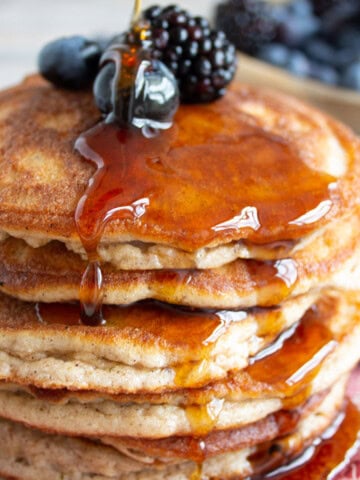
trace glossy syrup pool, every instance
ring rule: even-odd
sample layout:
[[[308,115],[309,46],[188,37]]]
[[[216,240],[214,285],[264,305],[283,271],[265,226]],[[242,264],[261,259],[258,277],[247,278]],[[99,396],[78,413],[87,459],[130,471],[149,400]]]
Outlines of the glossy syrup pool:
[[[245,479],[248,480],[334,480],[340,477],[359,449],[360,445],[360,413],[359,408],[348,400],[344,409],[334,422],[321,437],[317,439],[298,456],[291,459],[285,457],[280,444],[270,444],[270,447],[256,453],[250,459],[251,469],[255,473]],[[203,464],[198,463],[192,473],[190,480],[208,480],[208,476],[204,474]]]
[[[348,400],[343,412],[338,417],[330,428],[298,457],[284,465],[283,459],[274,461],[281,464],[269,473],[264,473],[260,476],[256,476],[253,480],[263,480],[267,479],[282,480],[332,480],[338,477],[348,464],[359,449],[360,445],[360,412],[357,406],[356,406]],[[253,466],[258,469],[262,466]]]
[[[81,286],[81,299],[85,316],[89,323],[101,323],[100,305],[102,300],[101,283],[102,279],[97,250],[108,221],[125,223],[127,232],[139,235],[159,237],[163,244],[173,241],[192,250],[216,241],[245,237],[263,242],[289,239],[300,236],[309,230],[331,210],[335,179],[329,175],[312,170],[286,142],[260,129],[239,123],[239,135],[235,138],[222,139],[222,143],[182,145],[178,138],[177,123],[169,130],[147,137],[141,130],[119,128],[116,124],[104,122],[81,135],[76,142],[76,147],[83,157],[96,165],[96,171],[78,205],[76,212],[76,223],[79,236],[88,255],[90,264]]]
[[[87,190],[81,200],[77,213],[77,224],[80,235],[88,248],[95,248],[108,221],[117,219],[125,221],[128,230],[145,234],[157,231],[163,235],[163,241],[172,236],[187,244],[190,250],[198,248],[235,231],[240,236],[246,237],[251,234],[263,243],[297,238],[331,210],[335,178],[311,169],[285,141],[257,128],[239,123],[239,132],[237,136],[203,144],[192,139],[192,145],[182,145],[178,138],[177,123],[170,129],[148,138],[141,130],[120,128],[113,124],[102,123],[80,136],[75,146],[84,158],[95,163],[97,169]]]

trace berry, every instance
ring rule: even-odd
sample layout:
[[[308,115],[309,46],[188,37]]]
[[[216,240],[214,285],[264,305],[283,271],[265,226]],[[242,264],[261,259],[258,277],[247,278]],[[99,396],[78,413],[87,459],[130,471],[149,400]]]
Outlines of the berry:
[[[310,63],[307,57],[300,51],[294,49],[290,55],[287,63],[285,67],[292,73],[298,76],[305,77],[309,75],[310,71]]]
[[[179,94],[176,80],[173,75],[163,63],[157,60],[143,59],[134,75],[134,84],[130,94],[130,100],[125,96],[119,84],[120,72],[117,71],[114,61],[105,61],[94,82],[94,95],[97,106],[103,113],[123,126],[130,123],[139,128],[169,128],[179,103]],[[126,50],[126,46],[119,45],[114,47],[121,56]]]
[[[304,50],[309,57],[314,60],[322,63],[331,65],[335,64],[336,60],[337,53],[336,48],[329,44],[325,39],[314,37],[307,42],[304,46]]]
[[[320,63],[312,62],[310,66],[310,71],[309,73],[310,77],[330,85],[336,85],[339,80],[339,75],[336,69],[330,66]]]
[[[328,14],[329,11],[336,9],[339,13],[342,11],[347,12],[349,7],[358,5],[358,0],[312,0],[313,9],[316,14],[321,17]]]
[[[217,9],[216,18],[216,26],[225,32],[231,42],[233,42],[238,49],[248,53],[254,53],[263,45],[267,43],[274,38],[277,25],[272,16],[270,8],[265,1],[257,0],[230,0],[219,5]]]
[[[348,48],[352,49],[358,53],[358,47],[360,44],[360,19],[359,17],[358,25],[350,23],[347,24],[337,32],[335,39],[336,45],[340,47]]]
[[[40,73],[48,80],[59,87],[70,89],[82,89],[91,86],[97,72],[99,60],[102,52],[98,43],[90,41],[80,36],[74,36],[56,40],[46,45],[40,52],[38,61]]]
[[[112,96],[112,92],[115,87],[113,83],[115,79],[116,68],[114,63],[110,62],[103,66],[98,74],[95,79],[93,90],[96,104],[99,109],[102,113],[106,114],[110,113],[113,109],[112,104],[113,100]]]
[[[156,128],[164,128],[167,123],[170,127],[173,118],[179,106],[179,93],[176,80],[170,70],[161,62],[157,60],[153,60],[143,65],[143,68],[140,67],[136,80],[136,93],[134,105],[134,120],[138,127],[148,126]]]
[[[345,70],[343,74],[342,82],[341,82],[343,86],[353,89],[360,90],[360,60],[358,61],[353,63],[348,67]]]
[[[304,41],[315,34],[320,28],[320,21],[312,12],[310,5],[307,0],[292,0],[294,1],[283,6],[277,29],[276,40],[291,47],[300,47]]]
[[[360,13],[360,2],[357,0],[320,0],[320,2],[315,1],[314,9],[320,17],[322,22],[322,29],[323,33],[334,35],[337,35],[337,31],[349,21],[353,19],[356,15]]]
[[[284,67],[288,64],[290,56],[290,52],[289,48],[281,44],[277,43],[272,43],[262,47],[258,53],[258,57],[263,60],[272,64],[279,67]]]
[[[208,21],[201,17],[194,17],[178,6],[172,5],[165,8],[154,6],[144,11],[144,19],[150,22],[154,49],[152,54],[153,58],[160,60],[165,64],[177,79],[182,101],[188,103],[198,103],[212,101],[224,95],[226,86],[230,83],[235,73],[236,65],[236,52],[234,46],[229,42],[224,33],[211,30]]]

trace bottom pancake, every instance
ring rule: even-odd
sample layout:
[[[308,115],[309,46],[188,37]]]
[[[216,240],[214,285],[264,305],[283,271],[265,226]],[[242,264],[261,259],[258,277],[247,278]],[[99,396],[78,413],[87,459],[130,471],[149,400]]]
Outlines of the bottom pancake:
[[[0,420],[0,433],[2,440],[2,447],[0,451],[0,474],[8,478],[23,480],[104,480],[185,480],[192,478],[204,478],[211,480],[230,479],[241,479],[273,468],[284,462],[288,462],[321,435],[333,424],[341,429],[337,432],[348,433],[343,455],[350,450],[356,440],[356,433],[351,434],[350,423],[354,428],[354,415],[344,419],[337,414],[343,404],[344,382],[339,382],[314,411],[300,422],[296,431],[287,436],[255,446],[215,456],[203,463],[201,473],[196,477],[195,473],[198,467],[194,462],[185,461],[166,463],[160,458],[143,457],[132,455],[130,450],[120,452],[114,448],[104,445],[97,441],[48,434],[5,420]],[[350,407],[349,413],[354,412],[354,408]],[[337,463],[342,463],[339,458]]]

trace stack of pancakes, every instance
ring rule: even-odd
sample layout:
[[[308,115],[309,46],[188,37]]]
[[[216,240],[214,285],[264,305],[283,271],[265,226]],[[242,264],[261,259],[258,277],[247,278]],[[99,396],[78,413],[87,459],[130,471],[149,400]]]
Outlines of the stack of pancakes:
[[[19,86],[0,94],[0,437],[0,476],[28,480],[241,479],[273,470],[299,456],[335,424],[339,428],[347,379],[360,357],[360,250],[359,233],[360,142],[350,131],[320,113],[289,98],[235,84],[222,100],[205,106],[181,106],[175,121],[176,133],[167,153],[152,161],[148,171],[160,173],[158,198],[150,197],[149,210],[135,219],[115,219],[107,224],[98,248],[104,281],[104,325],[85,326],[79,316],[79,285],[87,263],[86,254],[75,228],[74,211],[96,168],[73,149],[77,136],[100,121],[90,93],[60,91],[34,76]],[[355,442],[358,427],[355,423],[352,434]]]

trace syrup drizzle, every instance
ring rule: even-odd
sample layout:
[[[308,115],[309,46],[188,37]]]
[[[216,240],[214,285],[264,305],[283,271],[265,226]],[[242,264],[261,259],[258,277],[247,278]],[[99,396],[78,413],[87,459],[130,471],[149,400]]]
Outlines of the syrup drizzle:
[[[255,397],[262,396],[283,396],[283,405],[289,408],[304,401],[310,395],[311,383],[326,359],[334,350],[338,344],[338,340],[325,321],[331,316],[331,302],[319,304],[320,308],[310,308],[298,324],[281,334],[275,342],[251,359],[250,365],[237,376],[235,383],[245,391]]]
[[[132,23],[133,27],[135,24],[136,26],[139,21],[140,16],[142,9],[142,0],[135,0],[134,10],[133,14]]]
[[[138,183],[132,172],[140,167],[144,161],[152,162],[159,154],[167,149],[170,136],[168,132],[164,132],[156,137],[150,139],[144,136],[141,131],[134,128],[122,129],[114,124],[101,123],[89,131],[81,135],[76,142],[75,147],[85,158],[95,162],[97,169],[77,207],[75,218],[78,232],[89,259],[89,264],[84,274],[80,288],[80,298],[84,323],[96,324],[103,323],[101,310],[102,298],[102,277],[97,248],[107,223],[113,218],[130,220],[136,222],[144,215],[150,202],[147,190],[147,183]],[[131,188],[125,189],[130,184]]]
[[[360,411],[352,402],[348,401],[344,410],[337,418],[329,429],[299,456],[291,461],[286,463],[286,459],[281,458],[281,453],[277,460],[278,466],[268,473],[252,477],[255,480],[262,480],[266,479],[277,480],[332,480],[338,476],[346,467],[359,449],[360,445]],[[255,469],[260,467],[254,465]],[[285,459],[285,465],[282,463]]]
[[[182,232],[183,238],[191,239],[195,248],[218,238],[224,238],[233,231],[252,231],[265,236],[275,235],[280,225],[289,225],[289,238],[296,230],[298,236],[308,225],[306,221],[295,223],[294,219],[303,218],[321,203],[329,200],[332,177],[315,172],[305,165],[286,143],[256,128],[239,124],[239,130],[244,129],[247,133],[237,139],[229,139],[229,155],[224,153],[224,145],[193,145],[190,155],[189,147],[180,146],[176,125],[170,130],[160,133],[153,138],[147,138],[137,129],[122,129],[114,124],[102,123],[79,137],[75,146],[85,159],[94,163],[97,169],[77,207],[76,222],[79,234],[91,262],[97,262],[96,249],[106,226],[110,222],[114,225],[126,224],[127,231],[150,232],[156,227],[162,232]],[[295,274],[294,267],[283,260],[274,265],[274,276],[281,278],[287,283],[292,282]],[[304,180],[304,185],[296,188],[289,187],[300,178]],[[241,210],[242,214],[234,216],[234,211]]]
[[[269,189],[280,190],[279,177],[273,170],[275,161],[282,163],[285,171],[295,169],[297,176],[303,178],[310,177],[312,182],[319,181],[319,177],[289,151],[287,146],[263,132],[255,131],[245,136],[237,143],[233,158],[240,159],[238,170],[243,172],[241,184],[234,191],[227,177],[222,178],[222,173],[229,167],[227,174],[234,178],[234,168],[222,157],[223,147],[217,152],[218,158],[213,157],[215,146],[202,146],[195,161],[184,147],[176,147],[177,126],[152,138],[145,137],[140,130],[132,129],[122,129],[114,124],[102,123],[79,137],[75,146],[84,158],[95,163],[97,169],[76,211],[76,222],[79,234],[94,270],[98,269],[97,247],[109,220],[125,222],[130,232],[132,228],[145,232],[157,225],[163,231],[183,231],[185,236],[207,242],[219,235],[223,236],[233,229],[255,229],[265,232],[272,232],[285,223],[304,214],[302,210],[310,211],[313,204],[318,205],[320,198],[328,194],[329,177],[322,178],[314,193],[309,193],[287,200],[288,207],[280,209],[281,213],[266,199],[264,204],[263,197]],[[296,276],[296,268],[291,260],[282,260],[272,265],[273,275],[288,285],[293,284]],[[225,215],[228,219],[235,208],[246,208],[252,201],[255,205],[259,224],[249,224],[248,215],[245,224],[238,219],[225,222],[219,220]],[[269,162],[272,167],[256,170],[258,182],[254,188],[255,169],[248,156],[249,152],[263,160],[272,151]],[[215,168],[222,172],[217,180],[228,191],[234,192],[232,202],[218,197],[219,184],[214,186]],[[280,177],[283,182],[292,181],[283,173]],[[302,224],[291,225],[291,229],[302,228]],[[208,162],[209,156],[214,164],[210,168]],[[257,266],[257,262],[249,262],[249,266]],[[89,282],[83,282],[85,292]],[[81,293],[81,298],[89,298],[85,293]],[[201,202],[202,214],[198,211]],[[90,296],[100,298],[100,294]],[[282,299],[276,298],[274,304]],[[245,190],[244,185],[250,185]]]
[[[254,397],[266,395],[296,395],[283,405],[289,408],[301,409],[309,394],[308,386],[318,371],[324,360],[336,345],[336,340],[326,325],[326,320],[334,306],[331,301],[322,300],[317,306],[309,309],[299,324],[291,328],[283,334],[269,347],[253,358],[250,366],[246,369],[244,383],[229,381],[228,389],[242,387],[249,395],[253,387]],[[108,327],[116,328],[117,332],[126,331],[132,338],[136,331],[140,338],[152,338],[167,348],[185,348],[190,345],[189,355],[193,354],[195,345],[200,345],[200,358],[209,354],[209,345],[213,346],[220,336],[233,321],[242,321],[246,319],[246,312],[203,312],[186,310],[156,302],[145,302],[131,306],[119,307],[105,306],[104,312],[108,321]],[[192,477],[201,479],[201,465],[207,456],[209,449],[207,438],[217,420],[222,408],[222,401],[218,399],[199,406],[191,406],[187,408],[187,415],[195,433],[181,442],[179,453],[181,457],[192,459],[198,463]],[[38,304],[36,311],[39,321],[46,324],[54,324],[81,325],[77,305]],[[351,414],[352,420],[347,422],[346,432],[341,426],[341,449],[345,446],[347,452],[354,443],[360,426],[360,414],[355,412],[354,407],[350,406],[351,412],[347,412],[346,419]],[[259,319],[259,331],[263,334],[273,334],[274,325],[281,326],[281,314],[274,308],[273,313]],[[288,417],[279,412],[276,421],[283,434],[294,428],[294,424],[298,419],[298,415]],[[273,465],[273,457],[266,461],[262,458],[261,463],[275,469],[288,460],[281,457],[278,464]],[[298,466],[316,451],[307,452],[290,467]],[[340,450],[336,461],[339,466],[346,457],[346,451]],[[326,477],[304,477],[300,475],[294,479],[307,478],[313,480]],[[311,468],[320,468],[317,460]],[[36,395],[43,395],[40,390]]]

